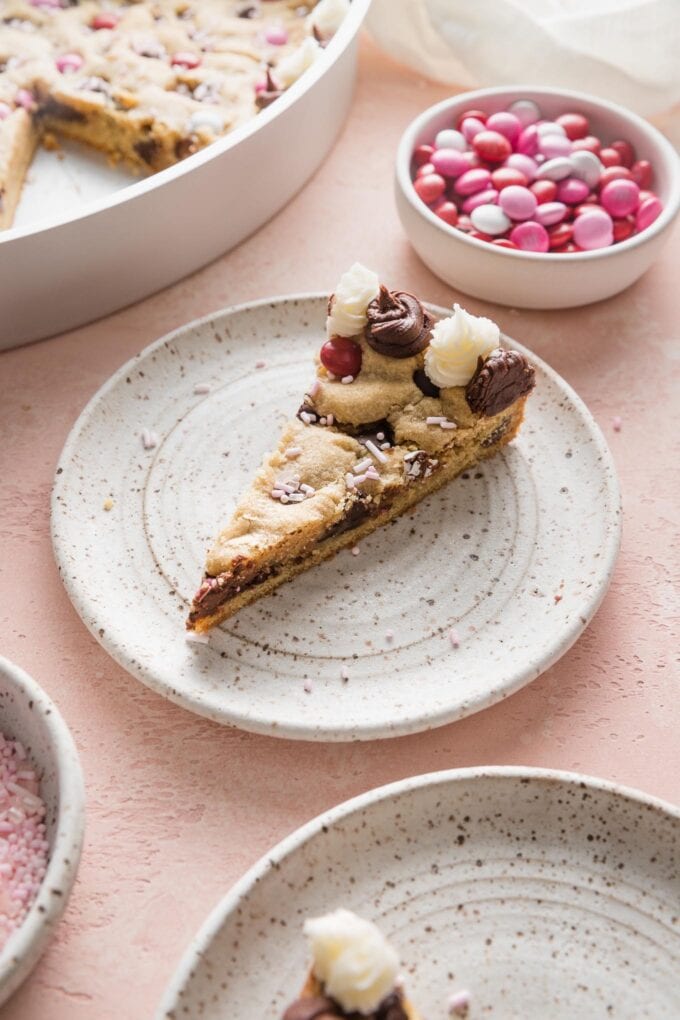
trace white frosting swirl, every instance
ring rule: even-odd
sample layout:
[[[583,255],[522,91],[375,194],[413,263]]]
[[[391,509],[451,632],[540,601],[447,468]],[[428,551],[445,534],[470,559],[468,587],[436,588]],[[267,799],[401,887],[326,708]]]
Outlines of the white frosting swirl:
[[[350,9],[350,0],[320,0],[307,19],[315,26],[322,37],[332,36],[339,28]]]
[[[341,278],[335,290],[326,324],[328,337],[336,336],[351,337],[360,334],[367,322],[367,308],[371,301],[378,296],[380,289],[378,276],[357,261]]]
[[[313,974],[323,985],[326,994],[337,1001],[345,1012],[358,1012],[363,1015],[371,1014],[395,988],[399,965],[398,954],[374,924],[345,909],[338,909],[324,916],[308,920],[304,926],[304,931],[309,940],[313,956]]]
[[[467,312],[457,304],[453,304],[455,314],[436,323],[432,331],[432,338],[425,356],[425,371],[430,380],[439,387],[465,386],[473,376],[477,366],[478,357],[484,357],[492,350],[498,347],[500,342],[500,331],[496,323],[486,317],[477,317]]]
[[[303,43],[280,61],[274,70],[274,76],[277,83],[284,88],[289,86],[299,79],[304,72],[313,64],[323,51],[317,40],[311,36],[305,39]]]

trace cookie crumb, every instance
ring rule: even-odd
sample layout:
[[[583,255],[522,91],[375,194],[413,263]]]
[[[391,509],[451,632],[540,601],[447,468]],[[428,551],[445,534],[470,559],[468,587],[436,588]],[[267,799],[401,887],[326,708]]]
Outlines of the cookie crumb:
[[[114,505],[114,501],[111,497],[107,497],[103,503],[103,509],[106,511],[110,511]]]

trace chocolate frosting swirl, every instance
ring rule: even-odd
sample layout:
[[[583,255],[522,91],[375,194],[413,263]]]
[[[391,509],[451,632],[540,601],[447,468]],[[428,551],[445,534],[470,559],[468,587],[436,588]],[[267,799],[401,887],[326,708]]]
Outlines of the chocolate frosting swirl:
[[[368,305],[367,312],[366,340],[370,347],[379,354],[401,359],[416,355],[426,347],[429,341],[434,320],[415,296],[405,292],[391,292],[381,284],[379,295]]]
[[[521,397],[527,395],[535,386],[535,370],[523,355],[517,352],[498,348],[490,353],[486,359],[479,358],[475,373],[466,388],[466,401],[473,412],[489,417],[495,416],[507,408]]]

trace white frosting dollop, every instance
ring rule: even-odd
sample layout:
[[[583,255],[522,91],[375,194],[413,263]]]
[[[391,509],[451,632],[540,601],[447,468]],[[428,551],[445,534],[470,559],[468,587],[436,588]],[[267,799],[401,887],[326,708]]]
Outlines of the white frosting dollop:
[[[351,337],[360,334],[367,322],[367,308],[371,301],[378,296],[380,289],[378,275],[356,261],[341,278],[334,292],[326,325],[328,337],[336,336]]]
[[[339,28],[350,9],[350,0],[320,0],[308,18],[312,26],[317,28],[322,37],[332,36]]]
[[[484,357],[500,345],[500,330],[496,323],[487,318],[474,316],[463,309],[458,304],[454,304],[454,314],[437,322],[433,328],[431,341],[425,356],[425,371],[430,380],[439,387],[465,386],[473,376],[477,366],[478,357]]]
[[[399,968],[399,956],[375,925],[350,911],[342,908],[324,916],[308,920],[303,927],[308,938],[313,956],[313,974],[323,984],[325,993],[337,1001],[344,1011],[367,1015],[375,1011],[385,997],[394,990]]]
[[[274,70],[274,77],[277,83],[284,88],[293,84],[315,61],[324,52],[317,40],[309,35],[300,46],[285,57],[277,64]]]

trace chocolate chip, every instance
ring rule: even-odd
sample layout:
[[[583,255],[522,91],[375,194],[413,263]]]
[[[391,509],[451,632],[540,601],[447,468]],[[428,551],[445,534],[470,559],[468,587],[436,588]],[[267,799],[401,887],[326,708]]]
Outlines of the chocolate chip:
[[[151,138],[139,141],[135,144],[134,149],[141,159],[148,165],[152,167],[155,159],[160,151],[160,144],[157,139]]]
[[[431,381],[423,369],[416,369],[413,374],[413,381],[425,396],[437,398],[440,396],[440,388]]]
[[[343,1015],[335,1009],[334,1001],[324,996],[304,998],[297,1000],[289,1006],[283,1016],[283,1020],[329,1020],[329,1018],[339,1018]]]

